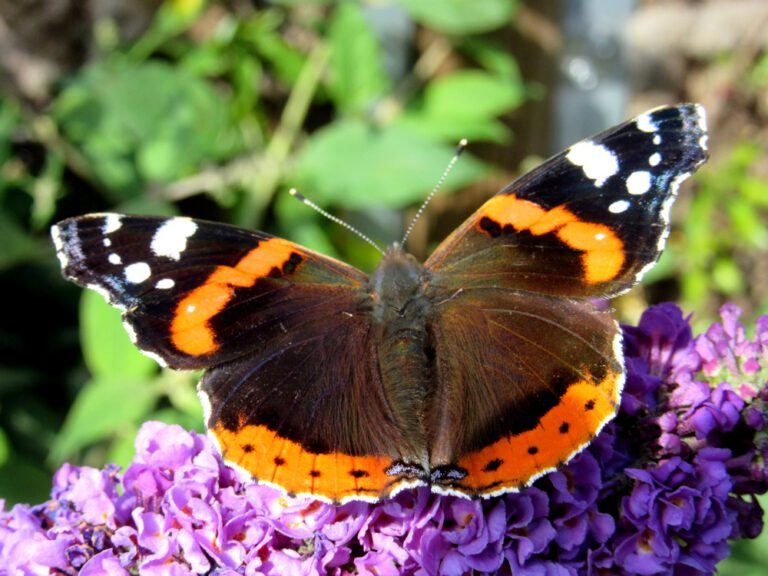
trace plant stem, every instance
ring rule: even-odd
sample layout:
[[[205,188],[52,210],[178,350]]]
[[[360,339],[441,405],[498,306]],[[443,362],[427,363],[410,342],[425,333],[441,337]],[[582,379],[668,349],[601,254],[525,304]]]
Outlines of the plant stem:
[[[238,224],[244,226],[254,225],[266,206],[270,201],[283,176],[287,162],[305,119],[329,59],[330,49],[324,43],[318,43],[310,54],[299,75],[284,108],[278,127],[258,163],[258,169],[253,171],[246,181],[247,194],[236,218]]]

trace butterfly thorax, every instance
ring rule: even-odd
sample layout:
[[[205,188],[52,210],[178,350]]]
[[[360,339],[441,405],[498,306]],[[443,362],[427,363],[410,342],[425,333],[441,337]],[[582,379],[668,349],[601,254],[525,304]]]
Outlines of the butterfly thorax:
[[[388,249],[379,265],[370,278],[368,289],[372,302],[373,327],[376,334],[379,369],[387,398],[399,427],[411,441],[411,447],[396,447],[395,454],[406,460],[416,460],[426,464],[428,459],[423,419],[424,407],[430,392],[430,368],[426,322],[430,306],[425,290],[428,273],[421,263],[394,244]]]

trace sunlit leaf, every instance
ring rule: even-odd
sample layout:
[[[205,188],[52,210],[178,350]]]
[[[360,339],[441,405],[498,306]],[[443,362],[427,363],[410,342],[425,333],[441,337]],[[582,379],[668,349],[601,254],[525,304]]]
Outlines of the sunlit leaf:
[[[54,116],[61,125],[61,130],[91,161],[91,168],[116,199],[128,197],[141,191],[144,182],[151,180],[169,181],[191,172],[203,161],[223,156],[228,152],[222,144],[232,141],[224,136],[228,129],[227,99],[217,92],[205,81],[181,68],[154,61],[136,65],[118,61],[97,63],[81,72],[60,95],[54,104]]]
[[[383,94],[387,88],[388,82],[382,67],[381,55],[378,41],[359,6],[351,3],[341,3],[335,10],[328,33],[328,39],[331,49],[328,88],[329,94],[341,112],[363,112],[375,99]]]
[[[440,31],[453,34],[464,34],[484,32],[503,26],[510,22],[517,3],[512,0],[396,0],[417,22]]]
[[[4,465],[8,461],[10,454],[10,443],[8,437],[4,431],[0,426],[0,467]]]
[[[299,158],[296,176],[300,189],[323,204],[338,203],[349,208],[372,206],[402,207],[422,199],[434,185],[453,154],[454,148],[431,139],[405,126],[396,124],[380,128],[370,126],[360,121],[348,120],[335,123],[315,133]],[[485,173],[483,165],[466,153],[446,182],[445,189],[450,190],[477,180]]]
[[[721,258],[715,261],[712,271],[712,278],[715,288],[727,295],[732,296],[742,291],[744,286],[743,277],[741,270],[735,262],[729,258]]]
[[[34,239],[29,235],[11,218],[0,212],[0,247],[0,271],[5,270],[35,257],[41,253],[40,247]]]
[[[57,437],[50,456],[54,462],[59,462],[86,446],[95,442],[108,439],[117,432],[133,426],[147,415],[156,403],[157,397],[151,382],[145,379],[127,377],[115,372],[114,376],[95,379],[88,382],[78,394],[68,414],[61,432]]]
[[[91,374],[97,377],[111,377],[115,375],[126,378],[144,378],[154,373],[157,369],[156,362],[142,355],[132,343],[121,323],[120,312],[107,304],[101,296],[90,290],[85,290],[81,300],[80,317],[81,343],[84,357]]]
[[[510,134],[508,130],[496,117],[512,110],[522,103],[525,96],[522,84],[512,81],[478,70],[467,70],[453,73],[437,80],[426,88],[423,104],[419,109],[408,114],[405,119],[418,129],[424,129],[436,137],[458,139],[503,141],[509,138]]]

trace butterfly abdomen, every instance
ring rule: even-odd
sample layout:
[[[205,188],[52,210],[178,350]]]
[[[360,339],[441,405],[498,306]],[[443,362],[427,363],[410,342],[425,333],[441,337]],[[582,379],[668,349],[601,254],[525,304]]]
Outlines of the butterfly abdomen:
[[[424,292],[426,273],[424,266],[396,246],[388,251],[381,263],[371,277],[369,288],[373,306],[372,315],[377,348],[378,365],[385,393],[392,416],[405,437],[410,439],[409,446],[393,455],[404,461],[417,463],[428,469],[428,455],[424,425],[424,413],[430,393],[430,371],[426,324],[430,303]]]

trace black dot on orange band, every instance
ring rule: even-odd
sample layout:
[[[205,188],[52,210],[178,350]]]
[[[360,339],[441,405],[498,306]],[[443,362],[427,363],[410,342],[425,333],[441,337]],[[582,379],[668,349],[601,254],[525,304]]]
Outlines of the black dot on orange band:
[[[354,469],[349,471],[349,473],[352,477],[356,478],[360,478],[369,476],[368,472],[364,470],[356,469]]]
[[[590,411],[594,409],[595,405],[595,401],[594,400],[590,400],[586,402],[584,407],[585,411]]]
[[[309,472],[309,473],[311,477],[316,478],[320,477],[322,475],[320,471],[315,469],[314,469]]]
[[[247,443],[242,445],[242,450],[246,453],[251,453],[254,449],[253,445]]]
[[[497,237],[502,233],[502,228],[500,224],[492,219],[486,216],[485,216],[480,219],[479,227],[493,237]]]
[[[566,434],[569,430],[569,424],[568,422],[564,422],[560,425],[559,430],[559,432],[562,434]]]
[[[497,458],[488,462],[485,466],[483,470],[485,472],[491,472],[495,471],[503,464],[503,460]]]
[[[302,256],[294,252],[285,263],[282,268],[283,274],[290,274],[294,272],[296,268],[303,260]]]
[[[538,453],[538,447],[534,446],[532,446],[528,448],[528,452],[530,455],[534,455]]]
[[[285,459],[279,456],[276,456],[273,461],[276,466],[281,466],[285,464]]]

